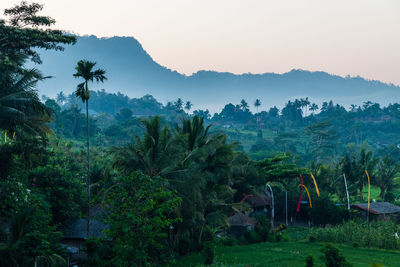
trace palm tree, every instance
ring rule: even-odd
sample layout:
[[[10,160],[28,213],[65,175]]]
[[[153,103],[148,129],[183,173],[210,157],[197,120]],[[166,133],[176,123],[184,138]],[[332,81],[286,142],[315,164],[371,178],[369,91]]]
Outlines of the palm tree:
[[[357,105],[353,104],[351,104],[350,108],[351,112],[356,112],[357,108]]]
[[[394,178],[396,174],[400,169],[400,167],[396,160],[388,156],[385,157],[385,158],[381,160],[378,164],[378,171],[376,176],[375,183],[380,189],[380,196],[383,202],[384,200],[385,202],[385,195],[388,190],[393,190],[399,187],[397,183],[395,182]]]
[[[312,113],[313,115],[315,111],[319,109],[318,105],[314,103],[312,104],[311,105],[309,109]]]
[[[185,105],[185,109],[189,112],[193,105],[191,102],[192,101],[187,101]]]
[[[25,257],[18,248],[18,245],[22,242],[20,241],[28,232],[27,226],[32,222],[33,218],[34,209],[28,206],[26,209],[18,213],[16,213],[10,221],[9,229],[8,233],[3,233],[4,236],[6,236],[6,242],[0,244],[0,262],[1,266],[11,266],[9,267],[17,266],[21,266],[26,265],[30,263],[30,259]]]
[[[257,112],[258,114],[258,109],[260,105],[261,107],[261,101],[258,99],[256,99],[254,103],[255,108],[256,107]]]
[[[363,200],[363,190],[364,186],[367,182],[365,171],[366,169],[370,175],[372,175],[377,162],[377,159],[373,157],[372,151],[366,151],[365,148],[362,148],[359,155],[354,154],[350,155],[346,154],[342,160],[341,165],[342,163],[342,171],[346,174],[346,178],[353,184],[352,188],[354,191],[358,191],[359,195],[359,201],[362,202]],[[371,180],[375,180],[375,175],[371,176]]]
[[[243,99],[242,99],[240,103],[240,107],[243,111],[247,111],[249,106],[247,102]]]
[[[21,74],[12,74],[5,72],[0,73],[0,129],[9,132],[19,129],[33,133],[43,135],[47,133],[51,133],[51,130],[47,124],[51,119],[51,111],[41,102],[35,89],[38,81],[45,79],[41,74],[34,69],[25,71]]]
[[[9,222],[9,228],[3,235],[6,239],[5,243],[0,243],[0,265],[7,267],[30,266],[65,266],[66,262],[59,254],[38,255],[33,258],[26,255],[26,251],[20,247],[23,245],[22,239],[29,233],[29,225],[33,223],[35,209],[31,207],[28,207],[23,210],[15,214],[14,215]]]
[[[207,143],[208,133],[211,126],[211,124],[206,127],[204,125],[204,118],[196,115],[191,119],[182,119],[180,127],[177,123],[175,126],[175,129],[177,133],[184,135],[187,135],[188,145],[187,149],[192,152],[196,147],[200,147]]]
[[[89,145],[90,147],[89,140],[89,126],[88,103],[90,96],[88,85],[88,81],[92,82],[96,79],[96,82],[102,82],[107,79],[105,75],[105,70],[100,69],[94,70],[93,69],[96,64],[95,62],[91,62],[86,60],[80,60],[75,68],[76,72],[73,76],[77,78],[83,78],[85,82],[79,83],[75,92],[75,96],[80,98],[86,105],[86,117],[87,139],[87,180],[88,202],[88,213],[87,234],[88,238],[90,234],[90,158]]]
[[[57,103],[62,106],[66,102],[67,98],[66,97],[62,91],[60,91],[57,95],[56,99]]]
[[[309,98],[307,97],[304,99],[300,99],[301,105],[303,107],[305,107],[305,117],[307,117],[307,111],[308,107],[310,104]]]
[[[124,174],[129,174],[133,171],[139,170],[151,177],[168,174],[175,165],[175,161],[178,156],[173,151],[175,147],[172,143],[171,133],[167,127],[162,127],[160,121],[160,117],[157,116],[150,119],[145,119],[141,121],[145,129],[145,133],[143,137],[135,136],[134,141],[126,146],[115,147],[111,149],[111,153],[114,157],[114,166],[121,170]],[[171,157],[174,153],[175,157]]]
[[[177,112],[181,111],[183,107],[183,100],[180,98],[178,98],[176,102],[174,104],[175,107]]]
[[[373,103],[370,101],[365,101],[367,102],[363,102],[363,106],[364,110],[368,109],[371,105],[372,106]]]

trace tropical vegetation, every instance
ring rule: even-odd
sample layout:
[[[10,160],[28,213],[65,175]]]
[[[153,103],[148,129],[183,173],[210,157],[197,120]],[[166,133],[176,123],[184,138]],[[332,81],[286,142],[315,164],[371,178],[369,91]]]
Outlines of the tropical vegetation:
[[[397,133],[400,127],[399,103],[382,108],[376,103],[365,102],[363,106],[352,106],[350,110],[331,102],[323,102],[321,109],[307,98],[291,100],[280,110],[275,106],[264,112],[260,99],[253,101],[257,112],[253,114],[245,98],[238,104],[229,103],[220,112],[213,115],[207,110],[192,110],[192,102],[181,98],[163,105],[150,95],[132,99],[120,93],[112,94],[105,91],[89,91],[89,82],[103,82],[107,79],[105,69],[95,69],[96,63],[83,59],[77,62],[74,76],[81,80],[73,94],[59,92],[55,99],[38,95],[39,83],[50,79],[36,69],[25,67],[29,63],[41,64],[40,49],[63,50],[63,45],[76,43],[74,36],[51,27],[55,22],[52,18],[38,15],[43,5],[23,2],[3,12],[8,19],[0,21],[0,181],[0,266],[65,266],[70,253],[62,242],[69,222],[78,219],[87,219],[85,248],[86,258],[78,263],[82,266],[142,266],[197,262],[200,254],[206,264],[218,263],[231,264],[253,263],[260,255],[232,257],[241,250],[269,249],[263,260],[273,264],[285,248],[298,255],[294,247],[302,244],[308,254],[326,241],[338,243],[343,252],[327,244],[316,257],[307,257],[307,264],[323,263],[327,266],[345,266],[356,261],[354,251],[367,256],[368,263],[376,258],[377,253],[354,247],[375,247],[394,250],[378,252],[398,256],[397,222],[362,222],[360,214],[349,212],[344,202],[358,203],[372,200],[396,203],[399,196],[399,157]],[[229,234],[229,217],[236,212],[246,213],[250,207],[242,201],[244,197],[264,192],[267,182],[273,192],[277,220],[286,217],[295,224],[297,219],[315,227],[311,229],[280,226],[272,230],[272,216],[258,216],[256,228],[236,237]],[[108,225],[101,235],[92,235],[90,228],[92,219]],[[310,196],[296,208],[303,187]],[[346,194],[343,176],[347,177],[349,200]],[[102,216],[92,213],[95,208],[101,211]],[[335,258],[340,265],[330,265]],[[373,192],[365,192],[371,184]],[[303,265],[306,257],[300,256]]]

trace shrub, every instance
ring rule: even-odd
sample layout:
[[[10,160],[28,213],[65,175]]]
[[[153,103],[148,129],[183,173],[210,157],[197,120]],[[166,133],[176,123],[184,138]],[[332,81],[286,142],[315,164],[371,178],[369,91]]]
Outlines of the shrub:
[[[247,242],[251,244],[254,243],[260,242],[261,240],[260,234],[259,236],[255,231],[251,231],[249,230],[247,231],[246,231],[244,235]]]
[[[207,243],[204,248],[204,252],[205,262],[206,265],[211,265],[213,263],[215,254],[214,251],[214,246],[212,244],[208,243]]]
[[[258,215],[257,218],[258,223],[255,229],[256,232],[259,236],[262,242],[263,240],[264,242],[268,240],[268,236],[270,232],[270,219],[264,214],[260,214],[262,215]]]
[[[107,210],[109,214],[106,220],[110,227],[106,231],[107,237],[113,239],[113,252],[115,255],[113,259],[113,263],[118,266],[142,266],[162,263],[167,261],[171,254],[170,248],[167,243],[170,226],[181,221],[176,216],[174,212],[176,208],[180,205],[181,199],[176,196],[176,192],[165,189],[163,179],[159,177],[149,177],[139,172],[135,172],[127,177],[118,177],[114,186],[110,187],[105,196],[105,202]]]
[[[179,255],[183,256],[191,252],[192,252],[192,248],[193,246],[192,242],[188,236],[186,235],[184,235],[180,238],[177,250],[179,254]]]
[[[343,207],[337,206],[331,199],[328,194],[322,193],[320,197],[314,200],[313,201],[313,207],[309,211],[309,215],[311,220],[314,225],[327,225],[325,224],[335,225],[343,222],[349,219],[349,214],[348,210]]]
[[[390,192],[386,192],[385,197],[385,201],[393,203],[396,200],[396,196],[394,192],[392,191],[388,191]]]
[[[398,249],[400,246],[399,240],[395,238],[394,234],[400,230],[399,226],[390,221],[380,221],[369,223],[361,221],[356,222],[354,221],[349,221],[342,225],[334,226],[330,226],[323,228],[315,228],[311,229],[310,236],[314,236],[318,241],[340,243],[346,243],[354,246],[354,244],[364,247],[373,247],[387,249]]]
[[[105,240],[101,239],[97,237],[89,237],[85,242],[85,250],[88,256],[88,258],[84,265],[85,266],[90,267],[94,266],[98,267],[105,266],[110,266],[113,255],[112,249],[109,242]]]
[[[219,239],[222,244],[222,245],[229,246],[234,246],[238,244],[238,240],[236,238],[229,236],[223,236]]]
[[[351,265],[346,260],[339,249],[331,244],[328,244],[321,248],[321,252],[325,255],[321,256],[321,258],[325,263],[326,267],[350,267]]]
[[[246,239],[244,235],[240,235],[242,236],[238,237],[238,239],[237,239],[239,243],[239,244],[243,245],[241,244],[246,244]]]
[[[306,258],[306,267],[313,267],[314,265],[314,258],[312,254],[309,254]]]
[[[275,241],[278,242],[282,241],[282,234],[280,233],[276,233],[275,236]]]

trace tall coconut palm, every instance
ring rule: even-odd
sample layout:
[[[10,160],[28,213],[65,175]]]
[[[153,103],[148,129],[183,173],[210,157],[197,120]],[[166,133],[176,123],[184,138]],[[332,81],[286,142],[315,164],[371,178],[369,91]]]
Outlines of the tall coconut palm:
[[[256,113],[258,114],[258,109],[261,105],[261,101],[258,99],[256,99],[254,103],[254,105],[256,109]],[[259,121],[261,118],[261,117],[257,115],[256,117],[257,127],[258,129],[259,127]]]
[[[191,102],[192,101],[186,101],[185,105],[185,109],[189,112],[193,105]]]
[[[89,125],[88,102],[90,98],[90,92],[88,87],[88,83],[94,81],[98,82],[102,82],[108,78],[105,75],[105,70],[101,69],[93,70],[96,63],[85,60],[80,60],[75,68],[76,72],[73,76],[77,78],[83,78],[84,82],[78,84],[77,88],[75,92],[75,96],[80,98],[86,105],[86,117],[87,139],[87,180],[88,202],[88,212],[87,231],[87,235],[90,236],[90,156],[89,129]]]
[[[258,99],[256,99],[254,103],[254,105],[256,108],[257,113],[258,113],[258,109],[261,105],[261,101]]]
[[[307,111],[309,104],[310,106],[310,102],[307,96],[305,99],[300,99],[301,105],[303,107],[305,107],[305,117],[307,117]]]

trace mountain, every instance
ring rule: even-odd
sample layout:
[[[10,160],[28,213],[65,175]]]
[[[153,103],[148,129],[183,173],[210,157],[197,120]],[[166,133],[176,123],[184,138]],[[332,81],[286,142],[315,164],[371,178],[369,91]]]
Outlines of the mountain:
[[[281,74],[272,73],[256,74],[244,74],[238,75],[226,72],[200,71],[189,76],[184,75],[160,65],[152,59],[137,40],[131,37],[98,38],[94,36],[78,37],[78,42],[72,46],[67,46],[64,52],[50,51],[40,51],[44,64],[35,66],[45,74],[54,77],[44,81],[39,88],[40,93],[53,97],[60,91],[71,93],[79,82],[72,76],[77,60],[84,59],[99,62],[98,66],[107,70],[108,79],[104,84],[94,85],[91,89],[105,89],[109,92],[121,92],[131,97],[138,97],[148,94],[165,103],[179,98],[192,101],[195,109],[208,109],[212,112],[219,111],[227,102],[239,103],[242,98],[246,99],[251,105],[257,97],[262,101],[262,110],[275,105],[281,107],[290,99],[302,97],[309,97],[311,101],[319,104],[324,101],[332,100],[348,107],[351,104],[359,104],[368,100],[384,104],[391,103],[400,97],[400,87],[376,81],[367,80],[360,77],[342,77],[321,71],[313,72],[302,70],[294,70]]]

